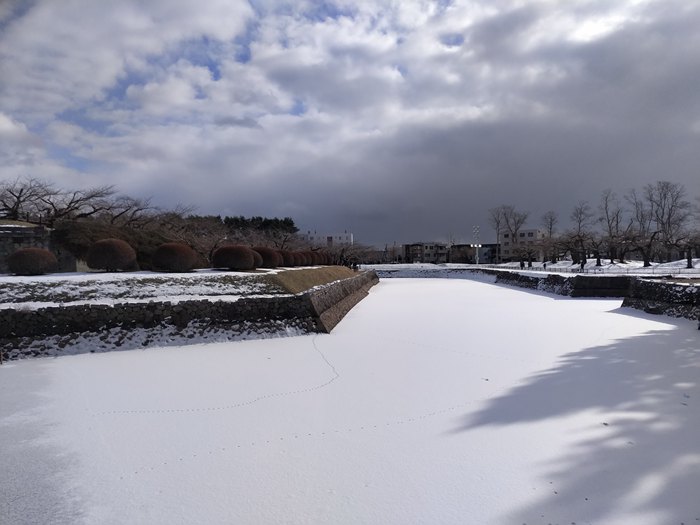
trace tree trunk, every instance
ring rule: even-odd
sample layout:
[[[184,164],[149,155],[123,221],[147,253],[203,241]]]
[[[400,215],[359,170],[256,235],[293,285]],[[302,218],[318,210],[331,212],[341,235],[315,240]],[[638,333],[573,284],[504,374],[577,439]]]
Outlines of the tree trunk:
[[[692,253],[692,248],[689,246],[687,249],[686,254],[687,260],[687,264],[686,268],[691,269],[693,268]]]

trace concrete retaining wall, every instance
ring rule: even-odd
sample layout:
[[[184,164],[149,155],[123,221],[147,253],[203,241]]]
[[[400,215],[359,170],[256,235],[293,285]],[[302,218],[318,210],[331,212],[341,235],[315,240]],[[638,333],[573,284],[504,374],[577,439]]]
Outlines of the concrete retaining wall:
[[[55,344],[44,341],[59,342],[58,347],[69,350],[73,341],[92,337],[106,343],[105,349],[115,342],[124,342],[129,331],[144,330],[149,334],[144,340],[155,341],[157,332],[165,330],[177,340],[177,334],[187,334],[186,339],[198,338],[210,332],[233,336],[243,333],[253,334],[257,331],[268,334],[285,332],[290,327],[297,333],[330,332],[351,308],[367,295],[369,289],[379,281],[374,271],[366,271],[347,279],[314,288],[302,294],[242,299],[234,302],[201,300],[176,302],[121,303],[113,305],[91,305],[59,306],[34,310],[0,309],[0,349],[6,359],[40,355],[59,355]],[[106,341],[103,334],[111,334]]]

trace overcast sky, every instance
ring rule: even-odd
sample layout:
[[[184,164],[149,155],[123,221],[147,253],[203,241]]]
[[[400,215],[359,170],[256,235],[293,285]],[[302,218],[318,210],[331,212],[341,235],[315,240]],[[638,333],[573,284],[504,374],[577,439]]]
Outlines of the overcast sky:
[[[473,226],[480,225],[482,240],[490,240],[487,209],[506,203],[531,212],[531,226],[550,208],[565,218],[578,200],[596,201],[606,187],[621,193],[661,179],[682,183],[693,197],[700,193],[700,2],[685,0],[564,0],[384,1],[164,0],[104,2],[91,0],[1,0],[0,5],[0,180],[29,175],[49,180],[67,189],[114,184],[122,194],[153,198],[157,205],[192,204],[199,214],[291,216],[302,229],[353,231],[357,241],[378,245],[423,240],[471,241]]]

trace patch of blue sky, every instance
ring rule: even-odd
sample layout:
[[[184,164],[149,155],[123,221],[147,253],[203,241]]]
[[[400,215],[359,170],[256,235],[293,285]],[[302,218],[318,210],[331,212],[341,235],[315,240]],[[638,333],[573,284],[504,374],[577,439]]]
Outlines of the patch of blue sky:
[[[289,113],[295,116],[300,116],[304,115],[307,111],[307,106],[302,99],[295,99],[292,107]]]
[[[113,135],[111,128],[112,123],[106,120],[97,119],[90,117],[86,108],[81,108],[79,109],[72,109],[66,110],[58,114],[56,119],[67,123],[75,125],[83,129],[93,133],[106,136]]]
[[[95,167],[95,163],[89,159],[76,155],[67,148],[53,144],[50,144],[47,149],[48,156],[62,166],[78,171],[83,172],[90,171]]]
[[[205,67],[209,70],[212,79],[216,81],[221,78],[221,73],[220,69],[221,59],[224,53],[224,44],[218,40],[211,39],[206,36],[185,40],[172,48],[164,54],[154,58],[152,62],[165,68],[181,60],[185,60],[196,66]]]
[[[442,13],[443,12],[454,3],[454,0],[437,0],[438,13]]]
[[[444,45],[448,47],[457,47],[461,46],[464,42],[464,35],[457,33],[450,33],[448,34],[444,34],[440,36],[440,42]]]
[[[145,83],[148,81],[148,77],[143,73],[128,72],[124,75],[119,77],[115,83],[104,91],[103,95],[105,103],[109,104],[120,105],[126,98],[127,89],[132,85],[140,85]]]
[[[321,22],[330,19],[336,20],[342,17],[354,18],[355,11],[345,8],[340,7],[331,2],[320,0],[322,1],[312,2],[312,7],[303,13],[304,18],[312,21]]]
[[[249,4],[255,13],[257,17],[262,17],[267,14],[267,10],[265,6],[265,2],[260,0],[248,0]]]
[[[252,55],[250,45],[255,39],[259,30],[259,22],[255,20],[248,22],[245,32],[241,35],[237,36],[234,40],[236,46],[235,57],[236,62],[245,63],[251,61]]]

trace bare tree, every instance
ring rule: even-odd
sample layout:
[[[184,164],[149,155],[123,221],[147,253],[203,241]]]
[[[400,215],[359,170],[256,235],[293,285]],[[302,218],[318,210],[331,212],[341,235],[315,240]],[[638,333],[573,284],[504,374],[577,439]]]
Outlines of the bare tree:
[[[687,227],[692,216],[692,207],[690,202],[686,200],[686,191],[683,185],[666,181],[659,181],[644,187],[644,195],[653,218],[656,228],[660,235],[660,240],[664,249],[664,258],[667,262],[673,258],[672,250],[679,250],[684,247],[691,234]]]
[[[546,258],[550,258],[551,262],[556,262],[557,258],[556,249],[556,238],[555,240],[556,226],[558,223],[558,216],[556,212],[549,210],[542,215],[541,224],[543,226],[546,236],[542,243],[542,248]]]
[[[594,214],[590,205],[587,201],[579,201],[570,214],[570,218],[572,225],[567,235],[570,240],[575,252],[571,251],[574,262],[580,262],[582,266],[586,264],[589,242],[593,235],[592,229]]]
[[[652,208],[653,203],[647,200],[633,188],[625,197],[630,207],[632,225],[629,230],[627,238],[633,249],[642,255],[644,268],[651,266],[651,259],[661,232],[657,229],[654,220],[654,211]]]
[[[228,230],[219,216],[203,216],[189,215],[193,208],[179,205],[174,209],[159,213],[147,228],[159,230],[172,239],[187,245],[194,249],[205,261],[211,261],[214,252],[221,246],[236,243],[228,237]]]
[[[100,217],[114,225],[123,226],[133,228],[142,228],[156,220],[158,210],[151,203],[151,198],[139,199],[123,195],[117,197],[109,203],[108,207]]]
[[[629,237],[629,233],[632,226],[632,221],[625,219],[625,214],[624,209],[616,194],[611,189],[605,189],[601,195],[601,199],[599,205],[599,220],[603,229],[602,241],[610,259],[611,265],[617,257],[620,262],[624,262],[627,248],[624,242],[625,239]]]
[[[514,254],[518,256],[522,262],[525,255],[532,256],[528,253],[527,246],[519,242],[519,234],[530,213],[517,210],[511,205],[505,205],[501,206],[503,215],[503,222],[506,230],[509,234],[513,245]]]
[[[35,218],[41,215],[42,205],[43,200],[58,193],[48,182],[32,177],[27,178],[18,178],[12,181],[0,183],[0,216],[7,219],[15,220]]]
[[[504,221],[504,206],[498,206],[500,207],[493,208],[489,210],[489,223],[494,229],[496,233],[497,250],[496,257],[496,263],[501,263],[501,251],[500,247],[501,239],[501,233],[503,229]]]
[[[44,206],[47,214],[46,222],[50,227],[57,221],[63,219],[77,219],[90,217],[110,209],[110,198],[115,192],[114,186],[108,185],[83,190],[69,191],[59,191],[54,193],[50,193],[39,199]]]

